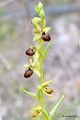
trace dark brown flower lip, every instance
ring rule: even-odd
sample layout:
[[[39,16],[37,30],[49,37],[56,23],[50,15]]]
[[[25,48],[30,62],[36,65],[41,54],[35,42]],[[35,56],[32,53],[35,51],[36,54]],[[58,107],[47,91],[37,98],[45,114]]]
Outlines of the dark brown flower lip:
[[[30,48],[26,51],[26,55],[31,56],[32,56],[36,53],[35,52],[33,49]]]
[[[46,42],[50,41],[51,39],[50,35],[45,33],[44,31],[42,34],[42,39]]]
[[[44,91],[48,94],[49,94],[53,93],[53,89],[48,86],[43,87],[45,88]]]
[[[32,118],[38,117],[37,116],[41,113],[37,110],[33,112],[31,116],[32,116]]]
[[[33,72],[30,68],[27,70],[25,70],[24,77],[27,78],[31,77],[33,73]]]

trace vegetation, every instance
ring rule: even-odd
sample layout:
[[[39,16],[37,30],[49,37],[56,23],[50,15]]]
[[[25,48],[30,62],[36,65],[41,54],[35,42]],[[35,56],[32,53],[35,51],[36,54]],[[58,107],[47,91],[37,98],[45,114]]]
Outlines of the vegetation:
[[[43,5],[40,1],[38,5],[36,5],[35,10],[39,17],[35,17],[32,19],[32,23],[34,27],[34,34],[33,41],[35,42],[35,46],[30,46],[28,50],[26,51],[26,55],[30,56],[30,63],[29,65],[25,65],[23,66],[27,69],[26,70],[24,74],[24,77],[27,79],[33,75],[33,73],[37,73],[35,74],[39,77],[39,81],[40,83],[37,87],[36,93],[35,94],[31,93],[28,91],[23,87],[21,87],[21,90],[27,94],[35,99],[37,99],[39,103],[39,105],[37,105],[33,108],[32,108],[30,112],[29,112],[31,117],[34,119],[41,120],[53,120],[54,115],[60,104],[63,100],[64,98],[64,94],[59,101],[55,106],[50,112],[50,113],[47,112],[45,108],[45,95],[49,96],[47,97],[51,97],[53,96],[52,93],[54,92],[52,88],[48,85],[53,81],[51,80],[45,82],[43,74],[43,63],[46,57],[48,50],[50,46],[51,37],[49,33],[48,35],[48,31],[52,28],[48,27],[46,27],[45,13],[43,9]],[[44,46],[45,44],[46,41],[47,43],[46,47]]]

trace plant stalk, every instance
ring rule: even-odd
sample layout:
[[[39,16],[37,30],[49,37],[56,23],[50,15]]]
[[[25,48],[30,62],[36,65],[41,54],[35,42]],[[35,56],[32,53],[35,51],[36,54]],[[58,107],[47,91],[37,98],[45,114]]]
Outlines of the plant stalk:
[[[40,84],[41,86],[44,82],[43,75],[43,61],[41,57],[40,58],[40,70],[41,74],[40,79]],[[41,92],[41,105],[43,109],[45,109],[45,105],[44,96],[43,89]],[[42,120],[45,120],[45,117],[43,113],[42,114]],[[42,52],[43,45],[42,43],[41,50]]]

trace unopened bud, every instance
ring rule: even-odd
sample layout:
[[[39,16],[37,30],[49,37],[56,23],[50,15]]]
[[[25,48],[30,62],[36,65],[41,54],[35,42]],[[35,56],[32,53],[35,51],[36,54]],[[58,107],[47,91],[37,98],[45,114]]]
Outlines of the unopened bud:
[[[26,78],[30,77],[33,73],[33,72],[29,67],[29,69],[25,71],[24,76]]]

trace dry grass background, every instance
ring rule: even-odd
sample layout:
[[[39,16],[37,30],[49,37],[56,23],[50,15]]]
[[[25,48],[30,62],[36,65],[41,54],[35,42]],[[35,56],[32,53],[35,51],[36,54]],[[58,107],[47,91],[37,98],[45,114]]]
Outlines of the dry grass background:
[[[38,0],[14,0],[13,2],[5,6],[0,8],[0,69],[0,92],[1,98],[0,115],[0,117],[1,115],[3,120],[26,120],[31,119],[28,114],[28,110],[29,111],[31,107],[35,105],[38,102],[24,94],[20,91],[20,85],[24,85],[29,91],[31,91],[35,92],[36,88],[36,86],[38,83],[38,79],[35,74],[29,79],[25,80],[23,76],[24,70],[23,64],[28,63],[28,59],[25,54],[25,51],[28,49],[29,45],[35,45],[32,43],[33,33],[33,27],[31,24],[32,15],[30,18],[30,8],[35,7],[36,3],[38,3]],[[60,107],[55,117],[55,120],[66,120],[66,118],[63,118],[62,115],[78,115],[77,119],[79,120],[80,118],[80,12],[76,13],[62,14],[60,15],[50,16],[46,14],[47,25],[52,27],[51,35],[52,37],[51,46],[43,67],[45,80],[53,79],[53,83],[50,85],[53,87],[54,91],[54,98],[49,100],[46,96],[46,103],[48,107],[46,107],[47,110],[51,109],[59,99],[62,94],[66,95],[65,96],[65,100]],[[48,1],[49,0],[45,0],[41,2],[43,2],[45,6],[53,5],[53,6],[58,4],[61,5],[72,3],[80,4],[78,0],[73,0],[75,1],[66,0],[64,3],[64,0],[57,0],[56,2],[52,0]],[[7,0],[3,1],[7,3]],[[4,2],[1,0],[0,3]]]

